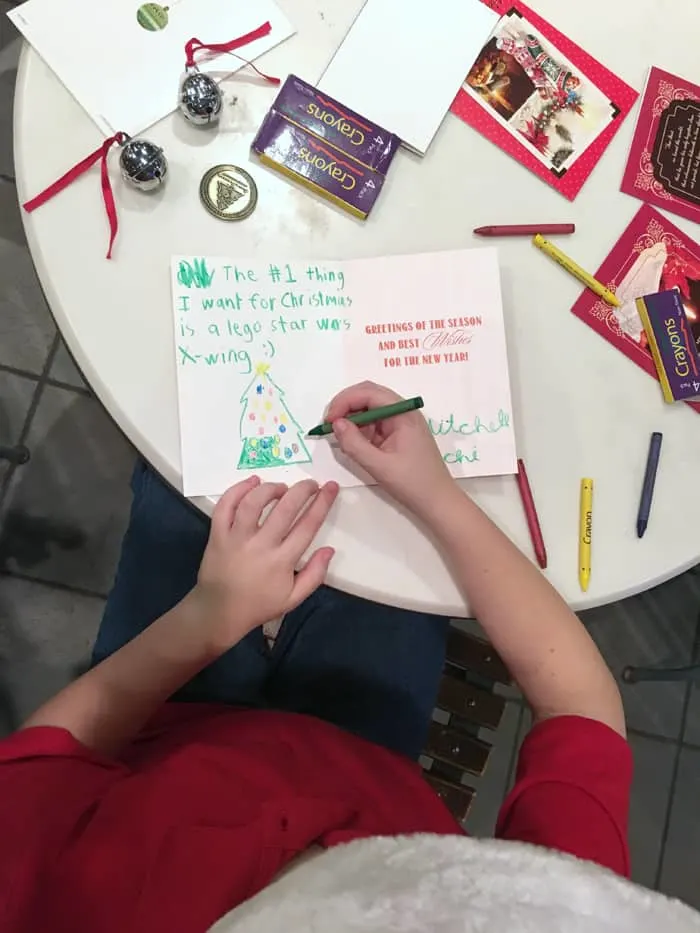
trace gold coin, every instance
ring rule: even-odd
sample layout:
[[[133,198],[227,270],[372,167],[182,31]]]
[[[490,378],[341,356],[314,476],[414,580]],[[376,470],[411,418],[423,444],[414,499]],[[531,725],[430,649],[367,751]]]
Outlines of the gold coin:
[[[256,208],[258,195],[256,183],[248,172],[238,166],[222,164],[209,169],[202,178],[200,185],[200,198],[205,209],[213,216],[225,221],[239,221],[248,217]]]

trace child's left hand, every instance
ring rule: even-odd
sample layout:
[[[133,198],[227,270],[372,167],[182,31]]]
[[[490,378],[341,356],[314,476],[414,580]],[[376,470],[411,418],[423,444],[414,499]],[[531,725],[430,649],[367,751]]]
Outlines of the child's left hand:
[[[314,552],[302,570],[295,574],[295,569],[325,520],[338,493],[338,483],[330,482],[321,487],[313,480],[302,481],[289,488],[283,483],[262,483],[254,476],[230,488],[217,503],[212,518],[211,531],[192,596],[201,611],[201,622],[213,639],[213,646],[224,652],[254,628],[295,608],[322,584],[335,550],[324,546]],[[269,506],[273,506],[261,525],[262,513]]]

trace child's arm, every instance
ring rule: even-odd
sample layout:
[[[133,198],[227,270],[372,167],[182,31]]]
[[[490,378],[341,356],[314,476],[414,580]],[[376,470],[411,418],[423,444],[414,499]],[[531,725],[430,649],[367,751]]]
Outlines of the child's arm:
[[[324,547],[315,552],[302,571],[295,575],[295,568],[323,523],[337,495],[338,485],[330,482],[320,490],[314,481],[304,481],[289,489],[283,484],[262,484],[254,477],[231,488],[216,505],[210,536],[195,588],[177,605],[122,648],[59,693],[30,717],[23,727],[50,726],[64,728],[86,746],[104,754],[113,754],[140,731],[143,725],[174,691],[259,625],[296,607],[322,583],[334,551]],[[259,525],[264,509],[276,502],[264,523]]]
[[[336,421],[335,432],[343,451],[367,471],[432,531],[483,629],[508,666],[539,719],[565,715],[579,715],[603,722],[622,735],[626,734],[621,697],[614,680],[598,650],[582,624],[540,572],[451,479],[422,415],[416,411],[361,430],[343,418],[350,412],[392,403],[398,398],[395,393],[369,382],[341,392],[330,404],[326,419]]]
[[[595,644],[582,624],[540,572],[454,483],[435,501],[432,528],[479,622],[518,683],[538,720],[563,715],[579,715],[604,722],[624,737],[625,721],[619,690]]]

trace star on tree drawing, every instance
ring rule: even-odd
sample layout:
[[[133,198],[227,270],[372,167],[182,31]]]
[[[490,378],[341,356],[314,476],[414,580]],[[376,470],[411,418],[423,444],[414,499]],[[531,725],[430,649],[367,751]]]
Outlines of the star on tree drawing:
[[[285,393],[272,379],[269,373],[269,364],[258,363],[253,378],[241,396],[242,409],[240,431],[243,446],[237,468],[254,470],[310,462],[312,458],[303,440],[303,432],[284,401]]]

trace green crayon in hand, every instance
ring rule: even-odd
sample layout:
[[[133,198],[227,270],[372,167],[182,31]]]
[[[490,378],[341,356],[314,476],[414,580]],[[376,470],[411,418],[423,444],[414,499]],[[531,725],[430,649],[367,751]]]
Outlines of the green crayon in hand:
[[[402,400],[393,404],[379,407],[374,409],[349,414],[345,419],[359,426],[370,424],[425,407],[421,396],[413,398]],[[308,436],[320,437],[333,433],[333,427],[331,422],[325,422],[309,430]]]

